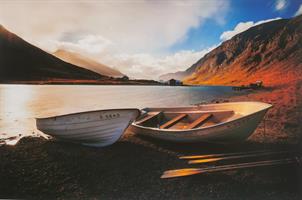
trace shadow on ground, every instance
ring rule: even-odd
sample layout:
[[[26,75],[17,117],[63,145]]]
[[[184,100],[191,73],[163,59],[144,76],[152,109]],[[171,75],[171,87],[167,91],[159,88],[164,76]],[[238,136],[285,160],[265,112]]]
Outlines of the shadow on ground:
[[[0,198],[35,198],[39,199],[52,198],[90,198],[113,199],[194,199],[198,198],[205,199],[302,199],[301,190],[302,180],[300,167],[294,165],[288,166],[259,168],[255,169],[241,170],[212,174],[205,174],[188,177],[169,179],[160,179],[162,172],[169,169],[190,167],[185,161],[177,159],[179,155],[216,153],[268,149],[276,149],[281,150],[290,148],[285,145],[268,145],[249,142],[230,146],[214,145],[202,143],[186,145],[182,144],[173,144],[130,135],[111,146],[104,148],[94,148],[73,144],[38,138],[24,138],[15,146],[0,146]]]

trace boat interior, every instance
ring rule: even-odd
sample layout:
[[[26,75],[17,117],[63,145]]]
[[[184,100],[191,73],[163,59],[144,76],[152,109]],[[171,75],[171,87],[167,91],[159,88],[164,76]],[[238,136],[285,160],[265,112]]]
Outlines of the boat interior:
[[[151,111],[144,114],[135,122],[137,125],[146,127],[164,129],[176,129],[180,130],[201,128],[218,124],[224,122],[232,120],[240,117],[241,115],[237,114],[231,110],[217,110],[213,111],[180,111],[176,112],[170,111]]]

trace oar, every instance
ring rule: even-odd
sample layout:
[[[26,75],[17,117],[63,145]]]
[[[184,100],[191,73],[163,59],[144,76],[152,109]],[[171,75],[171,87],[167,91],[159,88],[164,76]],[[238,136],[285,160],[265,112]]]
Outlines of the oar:
[[[239,155],[248,154],[258,153],[265,152],[270,152],[272,151],[260,150],[258,151],[242,152],[229,153],[215,154],[199,155],[184,156],[180,156],[179,159],[184,159],[188,160],[195,159],[210,158],[214,158],[218,157],[227,156]]]
[[[291,153],[288,151],[281,151],[279,152],[262,152],[251,154],[244,154],[232,156],[225,156],[214,158],[199,159],[195,160],[191,160],[187,163],[192,164],[197,164],[213,162],[224,160],[233,159],[247,158],[252,157],[264,156],[271,155],[286,153]]]
[[[188,168],[172,170],[165,171],[161,177],[162,178],[173,178],[178,177],[189,176],[197,174],[205,173],[218,172],[230,170],[256,167],[265,166],[271,166],[285,164],[289,164],[297,162],[297,158],[286,158],[288,159],[271,160],[252,162],[242,163],[236,164],[224,165],[211,167],[199,168]]]

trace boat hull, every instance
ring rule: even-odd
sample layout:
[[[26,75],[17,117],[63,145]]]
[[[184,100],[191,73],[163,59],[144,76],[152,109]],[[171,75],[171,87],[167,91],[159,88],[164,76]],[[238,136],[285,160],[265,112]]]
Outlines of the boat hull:
[[[101,147],[107,146],[112,144],[118,140],[122,135],[128,126],[139,116],[140,112],[138,109],[113,109],[109,110],[105,110],[86,112],[59,116],[46,118],[42,118],[36,119],[36,124],[38,129],[44,133],[52,136],[56,138],[61,140],[79,143],[90,146]]]
[[[241,117],[237,119],[222,123],[217,125],[206,127],[187,130],[168,129],[164,129],[145,127],[135,123],[135,122],[131,124],[130,130],[137,134],[146,136],[162,140],[176,142],[201,142],[224,143],[231,143],[243,141],[247,139],[255,130],[263,118],[267,110],[271,107],[268,103],[265,108],[253,113]],[[188,110],[192,110],[194,107],[188,107]],[[186,108],[179,108],[179,110],[186,110]],[[173,108],[170,108],[168,110],[172,112]],[[198,111],[198,106],[194,109]]]

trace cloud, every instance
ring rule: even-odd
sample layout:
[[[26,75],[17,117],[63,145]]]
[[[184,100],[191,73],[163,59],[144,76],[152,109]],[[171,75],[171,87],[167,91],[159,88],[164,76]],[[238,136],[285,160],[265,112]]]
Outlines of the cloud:
[[[67,35],[99,35],[119,45],[120,51],[136,53],[141,52],[157,52],[186,39],[187,34],[190,29],[198,27],[208,18],[212,18],[219,22],[223,21],[223,15],[221,15],[228,7],[228,1],[221,0],[187,1],[101,1],[49,1],[0,1],[0,22],[6,27],[32,43],[36,44],[45,49],[49,49],[47,40],[65,41]]]
[[[294,16],[297,16],[302,14],[302,4],[300,4],[299,8],[296,12]]]
[[[165,55],[160,54],[142,53],[124,53],[118,51],[119,46],[108,39],[98,35],[82,35],[71,38],[68,42],[50,41],[48,45],[52,47],[52,53],[58,49],[63,49],[72,52],[76,52],[119,70],[123,73],[128,75],[130,78],[157,79],[161,75],[167,73],[185,70],[207,53],[218,46],[217,44],[199,51],[189,50],[183,50],[173,53],[165,53]]]
[[[112,58],[115,59],[111,61],[111,66],[114,66],[131,77],[138,77],[148,79],[157,79],[161,75],[167,73],[181,71],[185,70],[202,57],[217,46],[214,46],[200,51],[186,50],[164,56],[156,56],[149,54],[130,54],[132,55],[127,54],[117,55]]]
[[[75,52],[80,52],[84,54],[91,54],[93,55],[98,54],[105,51],[110,47],[113,45],[112,41],[100,35],[92,35],[90,34],[85,36],[81,36],[78,40],[70,41],[50,41],[48,45],[52,47],[53,50],[62,49]]]
[[[72,52],[76,52],[119,70],[125,74],[132,78],[157,79],[161,75],[167,73],[185,70],[207,53],[218,46],[217,44],[199,51],[189,50],[183,50],[173,53],[167,53],[164,55],[160,54],[142,53],[124,53],[118,51],[119,46],[108,39],[98,35],[82,35],[71,38],[68,42],[50,41],[48,45],[52,47],[52,53],[58,49],[63,49]]]
[[[238,23],[233,30],[226,31],[224,32],[220,35],[220,39],[223,41],[230,39],[234,36],[240,33],[245,31],[254,26],[272,21],[282,19],[279,17],[276,18],[264,20],[259,21],[255,23],[253,21],[243,22]]]
[[[50,52],[61,49],[77,52],[93,58],[105,64],[116,68],[133,78],[154,78],[162,74],[186,69],[199,59],[212,48],[198,51],[188,50],[184,50],[174,53],[169,53],[170,47],[185,40],[189,31],[202,25],[204,21],[210,18],[214,20],[219,24],[223,24],[225,15],[229,7],[229,1],[225,0],[181,1],[182,0],[170,1],[81,1],[54,1],[47,0],[43,1],[0,1],[0,23],[13,32],[30,42]]]
[[[74,43],[70,42],[62,42],[60,43],[56,42],[56,49],[64,49],[73,52],[78,52],[84,55],[92,58],[102,63],[117,69],[132,78],[157,79],[160,75],[171,72],[181,71],[186,69],[207,53],[216,47],[217,45],[204,49],[200,51],[186,50],[179,51],[175,53],[169,53],[165,55],[154,55],[150,53],[121,53],[117,50],[118,46],[111,42],[109,42],[103,38],[97,41],[100,43],[93,43],[79,44],[82,42],[76,41]],[[91,41],[84,38],[82,38],[81,41]],[[91,49],[97,49],[97,51],[91,51]],[[92,38],[98,38],[96,35]],[[88,46],[91,45],[91,48]]]
[[[286,7],[287,3],[287,1],[285,0],[276,0],[275,7],[276,10],[278,11],[282,10]]]

